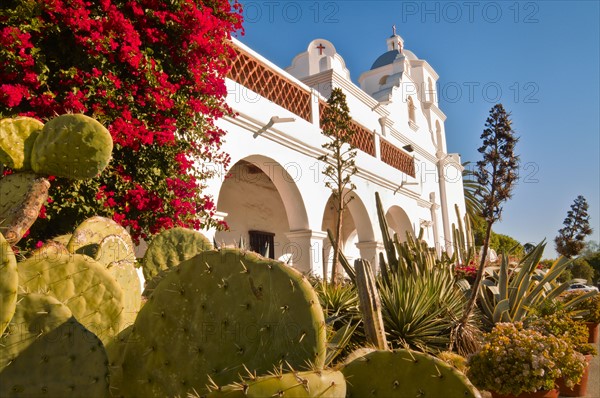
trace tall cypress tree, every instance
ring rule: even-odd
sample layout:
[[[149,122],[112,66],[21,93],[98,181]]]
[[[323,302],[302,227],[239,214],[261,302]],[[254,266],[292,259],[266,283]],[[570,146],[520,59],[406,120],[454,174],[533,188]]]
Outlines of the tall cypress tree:
[[[559,230],[559,234],[555,239],[555,245],[557,253],[569,258],[576,256],[584,249],[585,245],[584,241],[586,237],[592,233],[592,229],[589,224],[588,204],[584,196],[579,195],[574,201],[563,222],[564,228]]]

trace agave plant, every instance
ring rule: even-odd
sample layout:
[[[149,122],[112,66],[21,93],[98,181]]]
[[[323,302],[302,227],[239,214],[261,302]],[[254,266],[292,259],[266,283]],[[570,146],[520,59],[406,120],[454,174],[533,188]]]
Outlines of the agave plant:
[[[455,337],[455,324],[463,315],[467,299],[464,289],[470,287],[462,285],[454,276],[453,267],[458,260],[467,261],[474,255],[469,232],[464,230],[462,223],[454,230],[457,241],[454,255],[450,258],[445,253],[438,257],[434,249],[430,248],[422,238],[423,230],[416,239],[408,234],[405,242],[399,242],[397,235],[391,238],[379,195],[376,193],[376,204],[386,255],[380,254],[380,291],[384,326],[392,344],[398,346],[406,345],[423,350],[436,351],[448,349],[453,343],[456,350],[461,354],[471,353],[476,346],[480,332],[476,322],[477,313],[471,316],[466,326],[462,330],[460,339]]]
[[[464,294],[455,282],[452,270],[448,267],[438,267],[421,273],[401,276],[394,274],[390,275],[390,284],[382,284],[380,290],[384,325],[392,345],[399,347],[407,345],[425,351],[442,351],[448,349],[450,342],[451,332],[456,320],[462,316],[466,300]]]
[[[358,309],[358,297],[356,287],[351,284],[341,284],[335,285],[327,283],[324,281],[320,281],[314,286],[317,293],[326,318],[326,322],[333,325],[335,329],[339,329],[340,324],[349,320],[360,319],[360,315]]]
[[[568,288],[569,282],[559,283],[557,279],[573,260],[562,257],[555,261],[546,272],[537,268],[542,256],[545,246],[545,242],[541,242],[530,251],[520,262],[516,268],[510,269],[507,255],[502,257],[502,262],[498,270],[492,268],[487,272],[488,276],[482,282],[483,287],[480,291],[480,304],[486,326],[491,329],[497,322],[514,322],[523,321],[532,314],[546,301],[557,299]],[[566,300],[563,308],[568,310],[580,302],[592,296],[593,292]]]
[[[329,364],[333,363],[338,357],[346,355],[358,347],[364,346],[366,339],[361,326],[361,315],[359,311],[359,302],[356,287],[352,284],[341,284],[333,285],[324,281],[318,281],[313,284],[324,312],[328,333],[328,345],[326,363]]]

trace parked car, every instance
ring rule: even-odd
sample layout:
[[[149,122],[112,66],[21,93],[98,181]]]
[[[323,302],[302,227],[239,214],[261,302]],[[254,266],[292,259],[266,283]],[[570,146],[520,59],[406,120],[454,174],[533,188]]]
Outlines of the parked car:
[[[579,291],[588,292],[592,291],[599,292],[598,288],[594,286],[590,286],[583,284],[578,283],[574,284],[571,284],[567,290],[568,291]]]

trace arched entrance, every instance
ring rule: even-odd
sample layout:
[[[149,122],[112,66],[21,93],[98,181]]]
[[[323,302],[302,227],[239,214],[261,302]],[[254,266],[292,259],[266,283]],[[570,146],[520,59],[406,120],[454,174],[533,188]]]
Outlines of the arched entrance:
[[[397,206],[393,206],[388,209],[385,215],[391,237],[394,233],[398,235],[398,240],[402,242],[406,241],[406,233],[409,232],[414,235],[416,235],[411,222],[407,214],[401,207]]]
[[[247,248],[272,258],[286,260],[294,249],[286,236],[291,230],[305,229],[308,224],[306,211],[299,191],[289,173],[277,162],[264,156],[254,155],[240,160],[232,166],[220,189],[217,205],[218,210],[228,214],[225,218],[230,230],[217,232],[215,238],[218,244],[237,246],[242,239]]]
[[[361,258],[367,258],[359,247],[361,242],[370,242],[374,241],[374,234],[372,224],[365,206],[363,202],[355,191],[353,198],[349,203],[343,214],[341,241],[341,246],[345,255],[352,263],[354,259]],[[331,195],[327,202],[323,213],[322,230],[324,231],[331,230],[335,235],[336,213],[333,197]],[[323,250],[324,268],[317,273],[321,276],[325,273],[330,273],[333,256],[333,251],[329,239],[325,239]]]

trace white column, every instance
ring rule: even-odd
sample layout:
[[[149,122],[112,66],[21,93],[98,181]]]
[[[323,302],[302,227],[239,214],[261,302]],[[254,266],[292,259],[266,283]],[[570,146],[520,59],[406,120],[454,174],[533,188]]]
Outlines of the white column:
[[[381,146],[380,135],[375,132],[374,133],[374,140],[375,156],[377,159],[381,159]]]
[[[291,231],[285,234],[290,243],[284,247],[284,252],[292,254],[292,264],[294,268],[303,273],[313,273],[318,274],[322,273],[323,267],[323,249],[324,241],[327,237],[326,233],[321,231],[305,230]]]
[[[384,251],[384,246],[382,242],[372,241],[367,241],[363,242],[358,242],[356,245],[360,252],[361,258],[370,262],[374,270],[379,270],[379,253]]]

